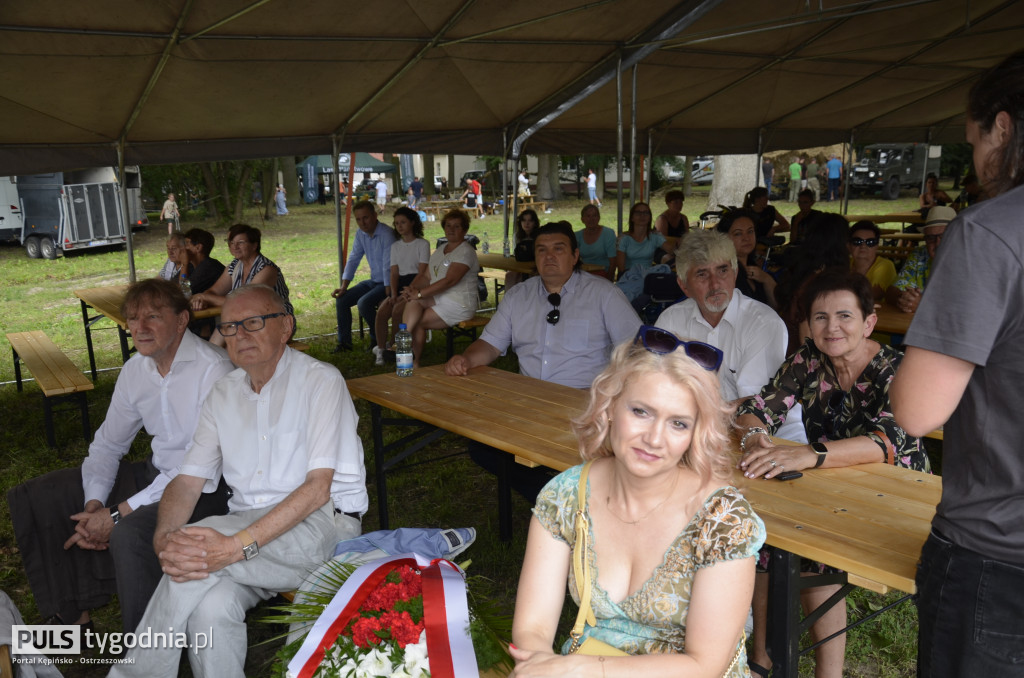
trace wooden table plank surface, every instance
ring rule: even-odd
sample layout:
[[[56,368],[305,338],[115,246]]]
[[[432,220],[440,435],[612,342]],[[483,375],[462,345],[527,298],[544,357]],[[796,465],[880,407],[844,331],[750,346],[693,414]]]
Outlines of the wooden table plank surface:
[[[907,313],[887,303],[883,303],[876,306],[875,310],[878,320],[875,326],[875,331],[890,334],[906,334],[914,317],[914,313]]]
[[[808,470],[795,481],[749,480],[737,472],[732,481],[744,492],[768,527],[768,544],[846,570],[855,584],[881,592],[897,590],[913,593],[916,564],[941,492],[941,478],[879,463],[845,468]],[[417,370],[412,377],[402,378],[392,374],[376,375],[348,381],[350,393],[407,416],[517,455],[519,459],[561,471],[580,462],[569,419],[584,411],[588,393],[489,367],[474,368],[467,377],[447,377],[440,365]]]

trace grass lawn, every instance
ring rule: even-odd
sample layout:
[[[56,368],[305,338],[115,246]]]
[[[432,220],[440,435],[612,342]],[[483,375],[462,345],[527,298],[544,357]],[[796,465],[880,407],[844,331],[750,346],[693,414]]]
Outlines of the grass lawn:
[[[472,559],[470,573],[486,577],[487,594],[512,610],[531,508],[517,495],[513,501],[515,538],[508,545],[497,539],[496,482],[462,454],[398,471],[389,480],[391,521],[393,526],[476,527],[477,542],[464,556]],[[293,208],[291,215],[264,224],[254,209],[245,214],[247,222],[263,229],[263,253],[280,265],[286,276],[298,321],[297,337],[308,339],[313,356],[337,365],[347,379],[389,370],[375,366],[364,339],[355,338],[356,351],[338,355],[329,353],[335,342],[335,316],[331,291],[337,286],[339,273],[333,209],[313,205]],[[20,246],[0,246],[0,266],[5,284],[0,289],[0,314],[4,333],[42,328],[84,372],[88,367],[80,306],[73,289],[128,282],[128,261],[125,251],[73,255],[53,261],[27,259]],[[47,471],[80,464],[87,451],[76,412],[57,413],[57,450],[47,448],[43,429],[41,395],[31,381],[22,393],[16,392],[11,360],[0,361],[0,492]],[[847,676],[912,676],[915,668],[916,614],[908,604],[850,633],[847,655]],[[41,621],[25,577],[5,502],[0,507],[0,588],[9,594],[30,624]],[[115,330],[93,333],[97,365],[103,370],[89,399],[93,430],[103,421],[118,372],[121,355]],[[134,237],[137,277],[154,276],[165,261],[164,236],[158,224]],[[851,200],[850,213],[871,214],[915,210],[917,197],[906,192],[899,201]],[[499,250],[504,220],[498,215],[473,223],[471,231],[482,238],[486,231],[493,251]],[[551,213],[540,215],[542,221],[565,219],[582,229],[578,213],[585,202],[568,200],[556,203]],[[251,650],[247,674],[266,675],[277,644],[269,643]],[[95,612],[97,631],[121,631],[116,601]],[[465,449],[465,442],[450,435],[427,450],[425,457],[440,458]],[[862,613],[882,606],[887,598],[860,591],[847,604]],[[229,263],[223,231],[203,222],[190,222],[186,216],[182,227],[201,226],[216,233],[215,257]],[[357,400],[368,469],[372,469],[368,406]],[[423,357],[424,365],[444,360],[444,334],[436,332]],[[685,212],[694,223],[706,201],[706,192],[698,192],[687,201]],[[104,676],[106,667],[75,665],[64,671],[69,676]],[[378,520],[371,476],[369,512],[364,519],[364,531],[377,530]],[[614,227],[614,195],[605,195],[604,224]],[[426,236],[431,243],[443,234],[439,222],[427,222]],[[149,440],[142,433],[133,447],[132,455],[146,456]],[[272,629],[250,624],[253,639],[271,637]],[[787,218],[797,211],[794,204],[775,203]],[[501,359],[496,366],[515,370],[515,357]],[[838,212],[839,203],[818,203],[818,209]],[[664,207],[661,198],[652,201],[656,216]],[[805,660],[800,675],[812,675],[811,664]],[[369,275],[365,262],[356,279]],[[95,328],[112,327],[112,322],[100,321]]]

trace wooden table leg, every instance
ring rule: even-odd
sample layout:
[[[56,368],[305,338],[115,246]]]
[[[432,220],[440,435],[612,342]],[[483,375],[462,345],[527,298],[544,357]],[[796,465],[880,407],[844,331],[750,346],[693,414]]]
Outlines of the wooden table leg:
[[[767,649],[772,661],[772,676],[780,678],[798,678],[801,604],[800,599],[800,557],[779,548],[774,548],[769,563],[769,585]]]

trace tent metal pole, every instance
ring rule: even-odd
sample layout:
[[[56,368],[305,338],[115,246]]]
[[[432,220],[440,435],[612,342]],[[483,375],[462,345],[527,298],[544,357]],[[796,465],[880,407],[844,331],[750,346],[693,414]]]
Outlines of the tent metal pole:
[[[847,158],[845,165],[845,187],[843,194],[842,215],[848,214],[848,206],[850,191],[850,179],[852,174],[853,164],[853,151],[855,140],[855,129],[851,129]]]
[[[754,186],[760,186],[763,179],[763,174],[761,170],[764,140],[764,128],[762,127],[758,129],[757,160],[755,170],[755,175]]]
[[[630,141],[630,172],[631,176],[630,187],[630,202],[634,204],[638,199],[636,191],[638,187],[636,169],[637,147],[637,80],[639,64],[635,63],[632,69],[631,96],[631,118]]]
[[[920,187],[920,193],[923,194],[925,190],[928,172],[928,161],[930,154],[930,149],[932,134],[932,129],[929,127],[926,134],[925,151],[924,161],[922,164],[922,173]]]
[[[644,201],[650,204],[650,198],[653,179],[653,132],[650,128],[648,131],[648,142],[646,166],[646,174],[647,180],[645,184]]]
[[[502,202],[503,221],[504,227],[503,250],[503,256],[508,257],[510,253],[509,232],[510,222],[509,207],[509,158],[510,150],[507,141],[507,127],[502,127],[502,146],[503,150],[501,180],[501,190],[499,194],[499,198]]]
[[[623,188],[622,184],[623,164],[623,139],[624,129],[622,105],[622,60],[620,51],[616,73],[616,102],[617,124],[617,146],[616,157],[617,179],[617,231],[620,236],[623,231]]]
[[[119,139],[116,147],[118,162],[118,178],[120,186],[120,194],[124,224],[126,228],[126,251],[128,256],[129,272],[129,282],[132,283],[136,282],[136,273],[134,257],[132,226],[129,217],[126,180],[124,158],[124,148],[125,140],[123,136]]]
[[[332,146],[332,166],[331,181],[335,184],[331,187],[334,199],[336,230],[336,234],[338,245],[339,271],[339,288],[342,283],[342,277],[345,265],[346,249],[343,237],[341,214],[341,181],[339,165],[340,151],[342,132],[341,136],[335,134],[331,136]]]

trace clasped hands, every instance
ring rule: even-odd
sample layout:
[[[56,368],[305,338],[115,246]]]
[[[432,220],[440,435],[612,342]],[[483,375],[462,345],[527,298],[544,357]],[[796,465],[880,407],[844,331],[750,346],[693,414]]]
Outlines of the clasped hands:
[[[402,291],[399,296],[407,302],[414,301],[423,297],[417,295],[421,295],[421,291],[412,287],[411,285],[405,287]]]
[[[195,526],[185,526],[157,535],[154,539],[154,546],[163,572],[170,576],[173,581],[182,582],[209,577],[209,573],[214,572],[242,559],[242,546],[235,536],[227,536],[211,528]]]
[[[82,511],[69,517],[76,522],[75,531],[64,544],[63,548],[67,550],[74,546],[87,550],[106,550],[109,546],[110,535],[114,527],[114,523],[109,510],[98,500],[90,500]]]
[[[747,443],[744,455],[739,464],[739,468],[747,478],[757,478],[762,476],[766,479],[770,479],[786,471],[796,471],[813,467],[817,462],[817,455],[809,445],[792,446],[788,445],[775,445],[767,435],[759,434],[752,437]]]

